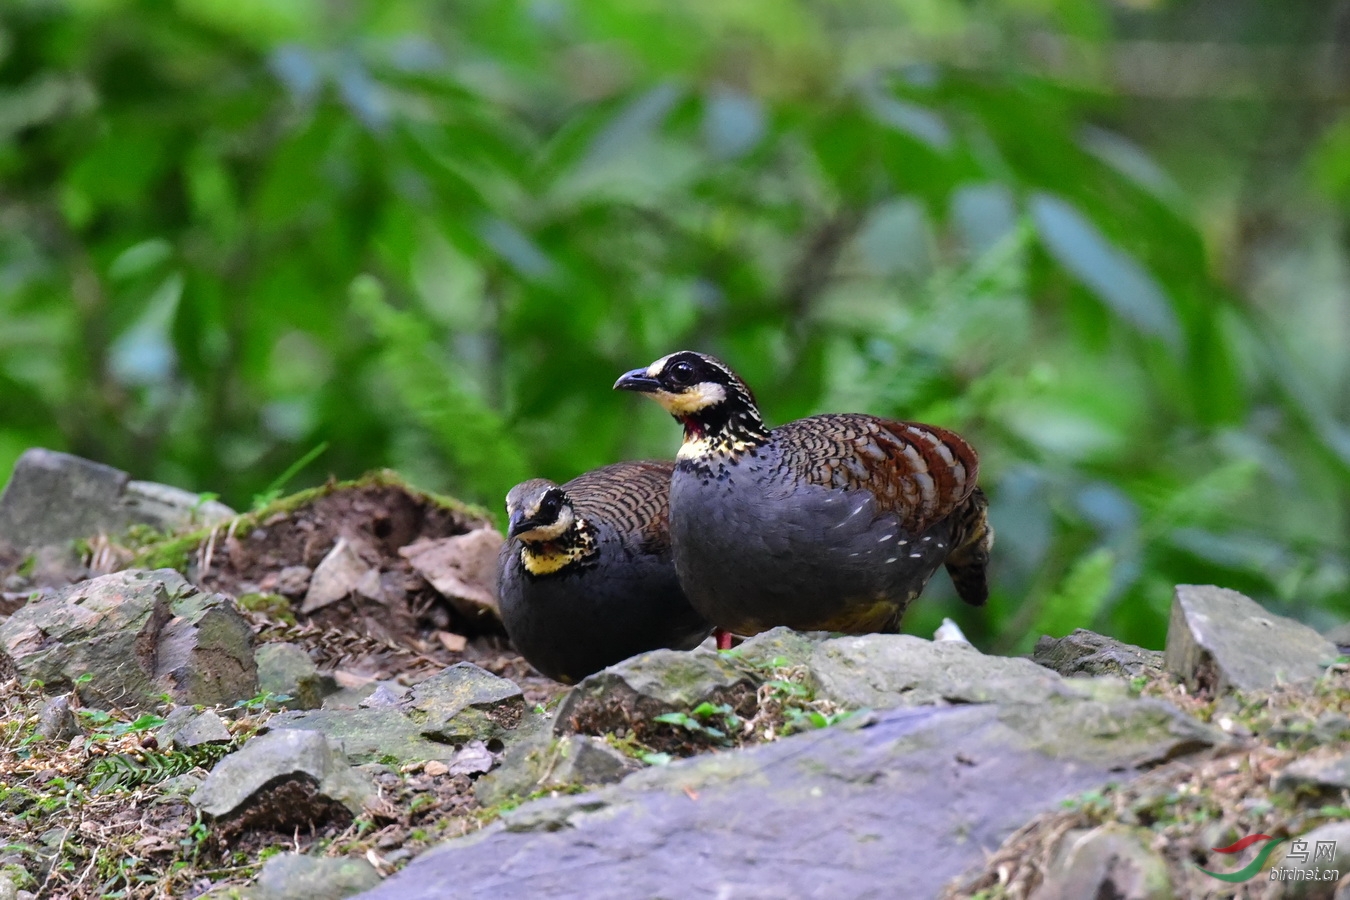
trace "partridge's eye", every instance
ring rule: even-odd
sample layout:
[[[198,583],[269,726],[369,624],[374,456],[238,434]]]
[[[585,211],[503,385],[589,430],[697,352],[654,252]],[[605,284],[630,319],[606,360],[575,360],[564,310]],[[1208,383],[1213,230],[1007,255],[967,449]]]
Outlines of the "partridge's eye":
[[[675,385],[686,386],[692,383],[695,377],[694,365],[686,361],[679,361],[670,366],[667,370],[666,374]]]
[[[544,520],[551,521],[556,518],[559,507],[559,498],[554,494],[550,493],[543,498],[539,505],[539,517]]]

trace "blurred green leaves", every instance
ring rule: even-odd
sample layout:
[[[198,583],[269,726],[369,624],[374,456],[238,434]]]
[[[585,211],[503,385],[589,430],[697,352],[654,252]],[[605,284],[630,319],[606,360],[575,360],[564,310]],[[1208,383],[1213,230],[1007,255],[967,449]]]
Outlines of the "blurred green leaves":
[[[1350,362],[1298,352],[1308,333],[1287,331],[1285,309],[1257,308],[1222,261],[1244,258],[1244,225],[1223,229],[1148,151],[1154,108],[1115,93],[1111,82],[1060,77],[1036,47],[1071,48],[1088,71],[1109,71],[1116,33],[1170,27],[1163,12],[1114,15],[1096,0],[972,3],[891,0],[854,6],[808,2],[636,6],[623,0],[322,2],[45,0],[0,10],[0,375],[0,472],[31,443],[62,447],[243,505],[300,460],[297,484],[385,465],[495,509],[513,481],[536,474],[561,479],[623,457],[673,455],[679,433],[655,407],[609,391],[616,374],[685,345],[723,354],[753,385],[771,422],[829,409],[857,409],[958,427],[979,447],[999,541],[989,610],[957,609],[941,576],[907,626],[922,634],[950,614],[979,642],[1027,647],[1039,631],[1097,625],[1158,646],[1172,583],[1221,580],[1314,619],[1346,614],[1350,400],[1334,379]],[[1344,121],[1287,166],[1348,213]],[[1238,167],[1202,139],[1184,162]],[[1204,105],[1190,136],[1239,112]]]

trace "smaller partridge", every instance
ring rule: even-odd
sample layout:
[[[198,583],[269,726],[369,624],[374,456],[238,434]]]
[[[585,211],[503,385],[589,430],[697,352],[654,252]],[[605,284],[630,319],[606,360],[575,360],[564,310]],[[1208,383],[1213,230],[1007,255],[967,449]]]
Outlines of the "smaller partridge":
[[[691,649],[710,633],[711,625],[693,610],[681,589],[672,562],[668,526],[670,480],[673,462],[621,462],[588,472],[560,486],[540,478],[518,484],[506,495],[509,537],[500,554],[499,602],[504,623],[515,648],[542,674],[568,685],[635,654],[658,648]]]

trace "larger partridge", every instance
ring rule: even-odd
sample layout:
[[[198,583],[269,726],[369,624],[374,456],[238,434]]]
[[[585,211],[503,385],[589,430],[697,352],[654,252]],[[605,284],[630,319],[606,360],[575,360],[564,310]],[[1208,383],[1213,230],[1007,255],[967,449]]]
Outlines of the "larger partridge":
[[[711,356],[683,350],[621,376],[614,388],[648,394],[685,427],[671,486],[670,532],[676,572],[693,608],[720,628],[747,636],[775,626],[856,633],[896,630],[905,610],[939,567],[945,565],[962,600],[982,605],[988,596],[986,572],[993,538],[985,495],[977,486],[977,453],[957,434],[938,427],[859,414],[817,415],[767,429],[749,387],[726,365]]]

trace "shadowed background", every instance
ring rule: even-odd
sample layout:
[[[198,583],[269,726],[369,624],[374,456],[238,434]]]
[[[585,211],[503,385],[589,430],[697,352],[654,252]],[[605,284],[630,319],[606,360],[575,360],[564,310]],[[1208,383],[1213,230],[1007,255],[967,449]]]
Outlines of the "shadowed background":
[[[1175,582],[1220,582],[1321,627],[1350,613],[1350,3],[1132,0],[916,0],[639,3],[623,0],[337,2],[333,0],[13,0],[0,8],[0,479],[27,445],[65,449],[248,507],[300,460],[289,489],[382,466],[497,510],[508,486],[532,474],[562,479],[617,458],[673,455],[679,430],[652,405],[609,390],[618,373],[685,346],[720,354],[754,386],[770,424],[829,409],[931,421],[960,431],[978,447],[998,535],[989,608],[962,610],[941,574],[906,622],[918,634],[953,614],[980,645],[1005,652],[1082,625],[1157,648]]]

